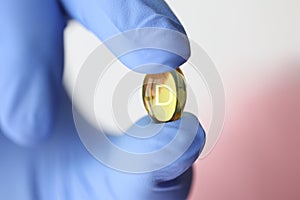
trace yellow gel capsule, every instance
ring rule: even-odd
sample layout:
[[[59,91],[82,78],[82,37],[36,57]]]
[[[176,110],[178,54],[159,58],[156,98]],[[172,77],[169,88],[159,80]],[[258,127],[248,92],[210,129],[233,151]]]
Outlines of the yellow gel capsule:
[[[149,74],[145,76],[143,85],[143,89],[142,93],[144,105],[148,113],[153,120],[157,122],[165,122],[177,120],[180,117],[185,105],[186,101],[186,85],[184,76],[181,70],[179,69],[159,74]]]

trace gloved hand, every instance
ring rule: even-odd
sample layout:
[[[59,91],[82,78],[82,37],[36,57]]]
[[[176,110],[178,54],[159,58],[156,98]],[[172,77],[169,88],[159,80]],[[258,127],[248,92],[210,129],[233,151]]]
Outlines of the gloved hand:
[[[100,0],[88,0],[84,1],[68,0],[57,1],[51,0],[42,1],[38,0],[18,1],[12,0],[1,3],[0,12],[0,53],[1,57],[0,66],[0,90],[1,94],[0,103],[0,199],[94,199],[184,199],[188,193],[192,177],[192,164],[203,147],[205,140],[204,131],[194,116],[187,114],[183,117],[199,127],[193,143],[180,159],[171,165],[158,171],[142,174],[133,174],[116,171],[95,160],[87,151],[81,143],[77,135],[72,116],[71,104],[62,86],[63,56],[63,32],[67,18],[75,18],[102,40],[124,31],[136,28],[149,27],[161,27],[179,31],[184,33],[184,29],[165,3],[160,0],[133,0],[129,1],[117,0],[104,1]],[[152,149],[170,140],[178,130],[179,120],[167,124],[156,137],[151,138],[147,146],[143,146],[134,139],[124,136],[112,139],[125,148],[141,148]],[[147,50],[145,59],[140,57],[139,53],[123,62],[130,68],[134,68],[135,64],[145,64],[155,58],[155,62],[176,68],[186,60],[171,53],[152,50]],[[159,68],[145,68],[145,72],[162,72]],[[187,125],[183,131],[191,135]],[[189,48],[185,50],[189,55]]]

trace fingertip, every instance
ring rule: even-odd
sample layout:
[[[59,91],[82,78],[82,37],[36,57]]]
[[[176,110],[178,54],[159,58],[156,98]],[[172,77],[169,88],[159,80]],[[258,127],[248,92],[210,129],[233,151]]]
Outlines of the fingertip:
[[[165,167],[154,172],[154,176],[156,181],[161,182],[166,182],[175,179],[183,174],[186,170],[192,166],[199,156],[205,144],[206,139],[206,135],[204,130],[197,118],[194,114],[185,112],[180,119],[176,121],[170,122],[170,126],[175,126],[184,132],[186,140],[193,139],[192,143],[184,153],[175,161],[169,165]],[[190,136],[193,138],[188,139]]]
[[[121,33],[104,42],[104,43],[115,55],[122,63],[130,69],[140,73],[145,73],[150,74],[161,73],[173,70],[179,67],[189,59],[191,53],[190,50],[190,45],[188,37],[184,34],[180,32],[165,28],[155,27],[149,27],[145,28],[141,28],[135,29]]]
[[[176,69],[187,61],[187,59],[182,57],[181,56],[171,52],[163,51],[165,50],[153,49],[145,49],[137,51],[125,55],[118,59],[126,65],[129,69],[139,73],[152,74],[162,73],[174,70]]]
[[[185,126],[189,127],[193,125],[197,126],[197,132],[194,143],[199,144],[200,144],[199,150],[202,150],[205,144],[206,140],[206,134],[204,129],[199,120],[197,116],[192,113],[188,112],[183,112],[181,118],[181,119],[185,119],[185,120],[187,123],[187,125]],[[190,126],[189,124],[190,121]]]

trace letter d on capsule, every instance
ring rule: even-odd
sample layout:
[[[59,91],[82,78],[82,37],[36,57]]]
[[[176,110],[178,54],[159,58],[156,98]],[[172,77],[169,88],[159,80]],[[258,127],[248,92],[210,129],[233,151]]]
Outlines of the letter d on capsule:
[[[180,117],[185,105],[186,101],[186,85],[184,76],[181,70],[177,69],[172,71],[159,74],[149,74],[145,76],[143,85],[143,89],[142,93],[144,105],[150,117],[156,122],[165,122],[177,120]]]

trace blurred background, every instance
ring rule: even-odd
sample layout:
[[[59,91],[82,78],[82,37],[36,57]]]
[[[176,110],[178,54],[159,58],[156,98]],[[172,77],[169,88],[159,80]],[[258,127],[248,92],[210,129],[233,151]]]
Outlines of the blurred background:
[[[167,0],[170,6],[183,24],[189,36],[203,48],[214,62],[222,78],[226,95],[226,116],[223,131],[215,147],[208,156],[196,162],[194,180],[189,200],[203,199],[207,200],[234,199],[250,200],[283,199],[296,200],[300,199],[300,149],[300,116],[300,0],[230,0],[226,1],[212,0],[208,1],[176,0]],[[78,71],[88,56],[100,43],[97,38],[76,22],[71,22],[65,32],[66,54],[64,83],[70,94],[73,88]],[[207,101],[202,101],[203,112],[199,118],[205,127],[209,124],[211,113],[209,114],[211,103]]]

